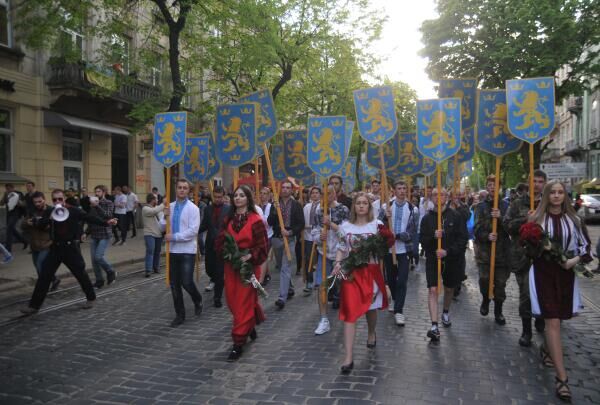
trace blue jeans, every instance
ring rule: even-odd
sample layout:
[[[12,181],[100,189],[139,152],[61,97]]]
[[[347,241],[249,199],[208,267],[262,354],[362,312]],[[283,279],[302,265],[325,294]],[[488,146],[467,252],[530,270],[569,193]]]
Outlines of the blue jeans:
[[[41,274],[42,266],[44,261],[48,255],[49,251],[49,249],[44,249],[46,250],[36,251],[32,251],[32,258],[34,266],[39,278],[40,272]]]
[[[144,237],[146,249],[145,258],[145,272],[149,273],[153,271],[157,273],[159,272],[160,258],[162,242],[162,238],[155,237],[150,235],[145,235]]]
[[[105,252],[107,248],[110,238],[104,239],[99,239],[91,238],[90,243],[90,252],[93,269],[95,274],[96,282],[104,282],[102,271],[103,269],[107,274],[113,272],[114,272],[112,266],[108,263],[104,257]]]
[[[394,313],[403,313],[403,309],[405,302],[407,287],[408,274],[409,270],[408,255],[404,253],[396,255],[397,261],[397,266],[393,266],[392,254],[387,254],[384,260],[386,271],[386,281],[391,291],[394,302]]]
[[[193,280],[194,268],[196,258],[196,254],[174,253],[170,253],[169,260],[170,286],[173,298],[176,315],[185,320],[185,309],[183,297],[182,288],[186,290],[190,295],[195,305],[202,304],[202,297],[197,288]]]
[[[292,287],[291,282],[291,270],[293,257],[292,260],[288,260],[285,251],[283,239],[274,237],[272,240],[272,245],[277,262],[281,263],[280,272],[280,290],[278,299],[284,302],[286,302],[290,287]],[[290,248],[290,253],[293,255],[294,251],[295,237],[288,237],[288,244]]]

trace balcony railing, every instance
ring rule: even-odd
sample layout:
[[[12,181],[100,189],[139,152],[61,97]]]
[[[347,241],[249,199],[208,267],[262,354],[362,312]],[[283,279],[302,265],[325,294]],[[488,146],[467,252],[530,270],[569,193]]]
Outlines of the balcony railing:
[[[567,141],[565,145],[565,155],[570,156],[578,155],[583,153],[586,149],[579,143],[575,140],[573,139],[568,141]]]
[[[116,76],[112,76],[106,72],[98,72],[87,66],[82,62],[55,62],[50,64],[49,74],[47,82],[48,86],[52,88],[73,88],[77,89],[90,90],[94,88],[103,89],[107,91],[111,97],[134,104],[159,96],[161,92],[159,88],[130,77]],[[99,85],[96,80],[93,84],[86,75],[86,71],[88,74],[93,73],[107,83],[104,85]]]

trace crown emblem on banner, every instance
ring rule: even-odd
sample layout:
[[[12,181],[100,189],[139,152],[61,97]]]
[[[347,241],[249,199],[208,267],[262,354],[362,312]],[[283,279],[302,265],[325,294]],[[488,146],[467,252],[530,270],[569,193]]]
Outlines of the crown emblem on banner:
[[[322,123],[320,120],[314,120],[311,122],[311,126],[315,128],[321,127]]]
[[[446,80],[442,82],[442,87],[447,88],[454,88],[454,82],[449,80]]]
[[[524,86],[522,84],[518,83],[514,84],[513,83],[510,87],[511,90],[515,91],[519,91],[523,90]]]
[[[233,161],[239,161],[241,159],[241,155],[237,154],[233,154],[230,159]]]
[[[498,143],[493,143],[492,146],[497,149],[501,149],[505,148],[506,144],[503,142],[496,142]]]
[[[425,111],[429,111],[433,109],[433,104],[431,103],[420,104],[420,109]]]
[[[268,93],[267,91],[263,91],[259,93],[259,97],[261,98],[265,98],[268,97]]]
[[[185,114],[181,114],[179,115],[175,115],[174,120],[176,122],[181,122],[185,121],[186,117]]]
[[[321,170],[322,174],[327,175],[329,175],[331,173],[331,169],[329,168],[322,168]]]
[[[173,161],[173,159],[171,158],[165,158],[164,161],[165,165],[166,163],[167,165],[172,163]]]
[[[231,112],[231,110],[226,108],[225,108],[221,110],[221,115],[224,116],[229,116]]]
[[[456,109],[458,107],[458,103],[452,102],[448,102],[444,104],[444,107],[447,109]]]
[[[525,133],[524,136],[529,139],[533,139],[537,138],[537,137],[536,133],[532,131],[532,132]]]
[[[266,132],[264,131],[259,131],[258,134],[259,137],[263,137],[266,136]]]
[[[495,94],[492,94],[488,95],[484,95],[483,97],[484,101],[495,101],[496,97],[496,95]]]
[[[547,89],[551,87],[551,84],[548,82],[539,82],[541,83],[537,83],[536,86],[539,89]]]
[[[161,123],[165,122],[165,116],[163,115],[159,116],[158,115],[157,120],[160,124]]]
[[[369,99],[369,95],[366,92],[362,92],[358,94],[357,97],[358,100],[365,100]]]
[[[339,127],[343,125],[343,122],[342,121],[338,119],[339,120],[335,120],[332,124],[332,126],[337,127]]]
[[[472,81],[464,81],[463,83],[463,87],[466,88],[473,88],[474,86],[474,82]]]
[[[390,92],[386,89],[383,89],[378,92],[378,94],[379,96],[384,97],[388,96]]]
[[[242,108],[241,111],[242,114],[249,114],[253,113],[253,109],[249,107],[244,107],[246,108]]]
[[[438,152],[434,152],[433,155],[436,158],[441,160],[445,157],[445,153],[442,151],[436,151]]]

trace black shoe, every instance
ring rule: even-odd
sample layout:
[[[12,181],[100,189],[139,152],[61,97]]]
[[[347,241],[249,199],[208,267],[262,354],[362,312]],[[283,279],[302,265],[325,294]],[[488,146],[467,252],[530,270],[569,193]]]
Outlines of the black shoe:
[[[502,309],[503,303],[495,300],[494,303],[494,310],[495,322],[499,325],[504,325],[506,324],[506,320],[502,313]]]
[[[542,333],[544,332],[545,328],[545,322],[543,318],[536,318],[534,322],[534,325],[537,332]]]
[[[339,309],[340,305],[339,299],[334,299],[332,305],[332,309],[336,310]]]
[[[137,237],[136,236],[136,234],[134,234],[130,237],[133,238]]]
[[[287,298],[290,299],[295,296],[295,290],[292,288],[291,287],[288,291],[288,293]]]
[[[149,278],[151,274],[150,272],[145,272],[145,278]]]
[[[268,275],[265,275],[262,285],[264,286],[262,287],[266,287],[271,280],[271,278],[270,274],[266,274]]]
[[[219,299],[215,299],[214,302],[214,307],[217,308],[221,308],[223,305],[221,300]]]
[[[243,350],[242,346],[240,345],[234,345],[232,348],[230,353],[227,359],[228,362],[232,362],[236,361],[242,356]]]
[[[253,328],[249,335],[250,339],[253,341],[254,341],[258,338],[256,330],[257,329]]]
[[[29,244],[26,242],[24,242],[23,245],[23,250],[26,250],[28,248]]]
[[[202,313],[203,307],[203,303],[201,302],[193,304],[195,305],[195,316],[200,316]]]
[[[160,273],[159,270],[153,270],[153,273],[158,274]]]
[[[104,281],[96,281],[93,286],[97,289],[101,289],[104,285]]]
[[[119,242],[119,246],[121,246],[125,244],[126,242],[123,240]]]
[[[301,271],[299,270],[296,271],[296,276],[300,276],[301,275]]]
[[[487,316],[489,312],[489,310],[490,300],[486,298],[484,298],[480,307],[480,314],[483,316]]]
[[[440,340],[440,336],[439,328],[437,327],[432,327],[427,333],[427,337],[431,339],[431,341],[432,341],[436,342]]]
[[[113,283],[116,279],[116,271],[112,271],[107,274],[107,285],[109,285]]]
[[[119,239],[115,239],[115,240],[112,244],[112,246],[114,246],[120,242],[120,240]]]
[[[370,349],[372,349],[376,347],[376,336],[375,339],[373,342],[369,342],[367,339],[366,347]]]
[[[275,302],[275,306],[276,305],[278,309],[282,310],[285,306],[285,302],[283,300],[279,299]]]
[[[521,336],[518,341],[520,346],[525,347],[530,347],[532,343],[532,333],[531,318],[522,318],[523,331]]]
[[[341,374],[346,375],[350,374],[350,373],[353,369],[353,362],[350,362],[352,363],[346,365],[342,365],[340,369],[341,373]]]
[[[54,278],[54,279],[51,284],[50,291],[56,291],[61,281],[59,278]]]
[[[455,298],[459,296],[461,292],[462,285],[460,283],[454,290],[453,297]]]
[[[184,318],[180,317],[181,316],[176,316],[174,320],[171,322],[170,326],[173,327],[177,327],[182,324],[184,323]]]

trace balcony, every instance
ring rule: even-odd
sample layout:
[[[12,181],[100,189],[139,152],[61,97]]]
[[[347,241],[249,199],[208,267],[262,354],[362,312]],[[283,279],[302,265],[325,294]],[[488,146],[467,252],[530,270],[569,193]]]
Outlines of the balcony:
[[[542,155],[541,160],[543,163],[552,163],[559,162],[561,156],[560,149],[556,148],[549,148],[545,150],[544,151]]]
[[[64,90],[84,91],[108,97],[131,104],[134,104],[160,96],[160,89],[131,77],[117,75],[114,71],[110,70],[100,71],[82,62],[74,62],[57,61],[49,63],[50,69],[47,84],[55,93]]]
[[[567,108],[569,112],[578,116],[582,113],[583,109],[583,98],[581,97],[570,97],[567,102]]]
[[[584,155],[582,154],[586,152],[586,149],[575,140],[570,140],[566,142],[564,155],[574,157]]]

